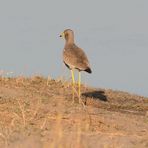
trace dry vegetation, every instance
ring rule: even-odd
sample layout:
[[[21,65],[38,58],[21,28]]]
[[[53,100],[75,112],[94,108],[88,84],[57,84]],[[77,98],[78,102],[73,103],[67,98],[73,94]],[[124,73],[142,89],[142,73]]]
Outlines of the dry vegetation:
[[[82,86],[82,99],[85,105],[85,108],[82,104],[78,104],[78,98],[76,93],[75,98],[75,103],[72,105],[71,85],[68,81],[60,80],[46,79],[42,77],[36,76],[35,77],[29,78],[22,77],[12,78],[0,77],[0,147],[17,148],[92,148],[96,147],[101,148],[124,148],[131,147],[144,148],[148,147],[148,99],[140,96],[132,95],[128,93],[110,90],[89,88],[91,87]]]

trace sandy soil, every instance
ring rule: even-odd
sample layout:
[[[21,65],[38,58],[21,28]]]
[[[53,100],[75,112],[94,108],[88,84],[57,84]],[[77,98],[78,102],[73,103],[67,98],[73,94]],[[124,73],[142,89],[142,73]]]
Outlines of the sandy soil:
[[[72,104],[71,85],[70,83],[63,80],[48,80],[42,77],[36,76],[37,77],[25,78],[21,77],[13,78],[0,78],[0,147],[15,148],[88,148],[148,148],[148,98],[130,94],[125,92],[102,89],[97,89],[88,87],[82,85],[82,99],[85,105],[79,104],[77,93],[75,93],[75,103]]]

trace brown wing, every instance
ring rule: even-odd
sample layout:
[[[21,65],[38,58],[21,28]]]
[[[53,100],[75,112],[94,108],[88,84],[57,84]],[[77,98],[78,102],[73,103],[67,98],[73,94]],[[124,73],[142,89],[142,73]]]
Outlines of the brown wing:
[[[72,45],[68,47],[65,47],[64,51],[63,52],[63,59],[65,63],[66,64],[71,68],[75,68],[81,70],[85,70],[90,67],[89,64],[88,58],[87,57],[83,50],[75,45],[75,44]]]

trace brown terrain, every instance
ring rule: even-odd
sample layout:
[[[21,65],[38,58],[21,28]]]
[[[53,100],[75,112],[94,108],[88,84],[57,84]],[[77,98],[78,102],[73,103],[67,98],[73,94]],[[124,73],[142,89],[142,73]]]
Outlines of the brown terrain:
[[[83,104],[78,104],[78,98],[77,91],[75,91],[75,102],[72,104],[71,85],[69,81],[48,79],[39,76],[35,76],[30,78],[20,77],[12,78],[0,77],[0,148],[148,148],[148,98],[123,92],[97,88],[97,89],[82,85],[82,96]]]

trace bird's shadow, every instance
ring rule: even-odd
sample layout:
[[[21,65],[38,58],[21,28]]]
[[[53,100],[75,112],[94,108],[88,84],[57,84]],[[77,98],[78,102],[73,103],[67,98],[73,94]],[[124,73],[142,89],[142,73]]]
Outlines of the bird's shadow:
[[[82,94],[82,96],[94,98],[92,99],[98,99],[102,101],[107,101],[107,96],[106,96],[104,91],[100,90],[100,91],[95,90],[97,91],[86,92]]]

